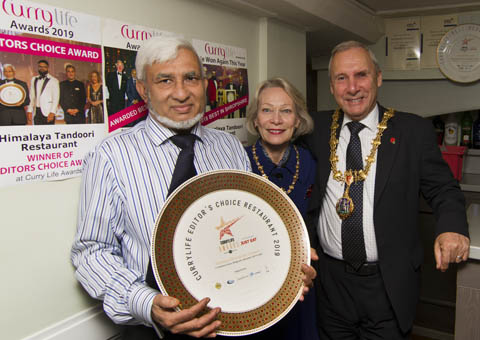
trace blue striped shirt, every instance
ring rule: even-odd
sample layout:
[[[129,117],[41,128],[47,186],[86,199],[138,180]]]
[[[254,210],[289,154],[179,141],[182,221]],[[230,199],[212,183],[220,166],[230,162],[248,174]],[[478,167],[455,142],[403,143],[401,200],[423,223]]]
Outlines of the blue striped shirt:
[[[166,199],[174,168],[180,149],[168,139],[175,134],[170,130],[162,126],[149,116],[146,120],[123,132],[110,136],[103,141],[85,157],[78,221],[78,228],[72,249],[71,258],[76,269],[76,277],[91,296],[103,301],[105,313],[117,324],[152,324],[151,311],[153,299],[159,292],[147,286],[145,282],[145,277],[150,259],[150,240],[156,218]],[[249,159],[241,143],[233,136],[227,133],[197,125],[192,130],[199,138],[194,147],[194,162],[197,173],[220,169],[235,169],[251,171]]]

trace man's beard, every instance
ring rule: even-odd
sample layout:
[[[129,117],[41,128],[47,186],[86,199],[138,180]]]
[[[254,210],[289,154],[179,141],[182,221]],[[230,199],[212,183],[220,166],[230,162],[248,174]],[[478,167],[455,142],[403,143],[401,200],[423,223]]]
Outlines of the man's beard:
[[[48,71],[41,71],[39,70],[38,72],[40,76],[44,76],[43,77],[47,75],[48,73]]]
[[[150,97],[148,100],[148,108],[154,119],[164,126],[170,129],[177,130],[189,130],[199,122],[203,116],[203,112],[198,113],[195,117],[184,121],[175,121],[168,118],[164,116],[158,114],[151,105]]]

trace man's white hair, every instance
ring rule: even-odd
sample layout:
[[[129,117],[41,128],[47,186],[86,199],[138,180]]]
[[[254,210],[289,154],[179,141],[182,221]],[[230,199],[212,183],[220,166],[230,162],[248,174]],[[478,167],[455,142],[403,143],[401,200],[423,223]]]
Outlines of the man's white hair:
[[[153,37],[147,40],[138,51],[136,57],[135,65],[137,73],[137,79],[144,81],[146,81],[146,74],[145,70],[146,66],[150,66],[156,63],[163,63],[174,59],[177,57],[179,49],[183,48],[191,51],[195,56],[198,62],[202,80],[205,77],[202,63],[198,55],[190,42],[182,38],[171,36],[156,36],[158,37]]]
[[[16,69],[12,64],[4,64],[3,67],[4,71],[5,69],[5,68],[9,67],[12,68],[12,69],[15,73]]]

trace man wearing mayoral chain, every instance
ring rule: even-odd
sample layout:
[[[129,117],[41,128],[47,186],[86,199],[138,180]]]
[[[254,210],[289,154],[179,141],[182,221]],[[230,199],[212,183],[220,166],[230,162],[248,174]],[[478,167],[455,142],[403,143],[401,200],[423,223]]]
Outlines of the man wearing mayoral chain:
[[[443,160],[430,122],[418,116],[385,108],[377,103],[377,92],[382,83],[382,74],[374,54],[362,43],[350,41],[337,45],[332,52],[329,66],[330,90],[340,108],[334,112],[321,112],[312,114],[316,129],[304,140],[318,162],[329,166],[319,166],[307,216],[307,223],[312,241],[320,257],[316,287],[317,291],[320,339],[409,339],[420,292],[420,268],[423,261],[423,250],[417,224],[420,193],[432,207],[436,220],[434,251],[437,270],[446,271],[450,264],[468,260],[469,240],[464,197],[448,166]]]

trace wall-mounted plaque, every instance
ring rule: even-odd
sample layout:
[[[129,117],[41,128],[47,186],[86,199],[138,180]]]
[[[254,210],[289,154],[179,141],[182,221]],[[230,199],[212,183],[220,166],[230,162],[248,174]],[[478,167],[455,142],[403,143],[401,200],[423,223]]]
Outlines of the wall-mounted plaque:
[[[472,24],[464,24],[456,27],[447,32],[443,37],[440,42],[437,49],[437,63],[442,73],[449,79],[456,82],[464,83],[468,83],[476,81],[480,78],[480,25]]]

